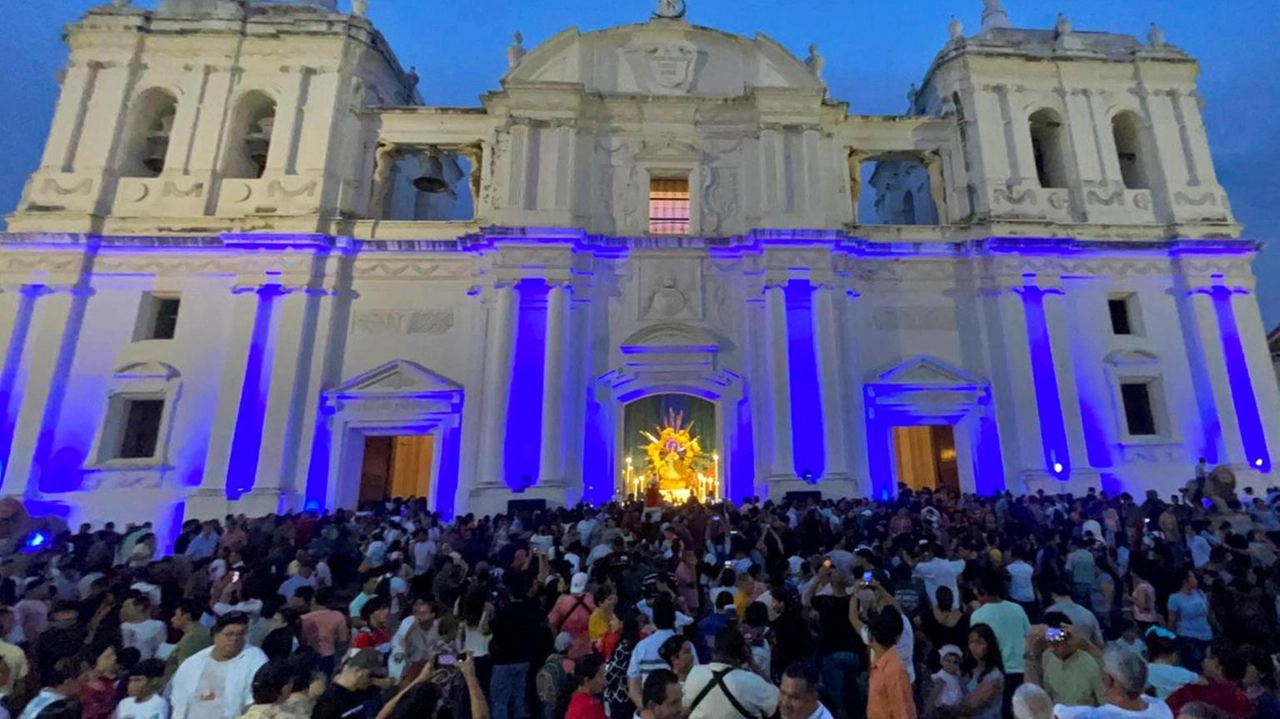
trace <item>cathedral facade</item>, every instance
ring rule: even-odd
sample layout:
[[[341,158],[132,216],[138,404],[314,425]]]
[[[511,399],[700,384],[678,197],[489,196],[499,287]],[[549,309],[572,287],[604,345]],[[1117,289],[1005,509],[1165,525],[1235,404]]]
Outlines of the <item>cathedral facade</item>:
[[[508,51],[510,69],[477,108],[423,107],[416,71],[403,68],[358,1],[349,15],[324,2],[166,0],[146,11],[124,1],[93,9],[66,31],[70,54],[48,143],[0,242],[0,320],[7,330],[0,379],[0,492],[75,521],[155,521],[341,507],[394,494],[424,496],[443,514],[502,512],[513,499],[600,503],[632,490],[642,457],[634,451],[638,410],[694,416],[718,492],[734,499],[818,490],[827,496],[890,496],[902,484],[975,492],[1177,490],[1200,457],[1233,468],[1244,484],[1269,481],[1280,403],[1250,269],[1259,245],[1242,239],[1211,159],[1196,89],[1198,64],[1152,28],[1149,38],[1076,31],[1065,17],[1052,29],[1014,29],[997,0],[987,0],[981,30],[967,33],[958,21],[901,116],[861,116],[827,93],[819,48],[802,58],[765,36],[741,37],[689,23],[682,3],[663,3],[648,21],[593,32],[565,31],[526,51],[518,35]]]

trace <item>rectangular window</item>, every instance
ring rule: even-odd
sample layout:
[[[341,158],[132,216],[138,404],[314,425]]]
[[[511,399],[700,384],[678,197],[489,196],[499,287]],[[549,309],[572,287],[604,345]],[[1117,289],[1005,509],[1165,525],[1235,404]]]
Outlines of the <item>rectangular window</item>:
[[[116,457],[122,459],[136,459],[151,458],[155,456],[158,443],[165,403],[164,399],[128,399],[123,402],[123,415],[125,422],[118,451]]]
[[[134,341],[161,340],[169,340],[174,339],[181,301],[179,297],[145,293],[142,301]]]
[[[653,178],[650,183],[649,206],[649,233],[659,235],[684,235],[689,233],[691,210],[689,178]]]
[[[1120,384],[1129,436],[1154,436],[1158,435],[1152,401],[1151,383],[1147,382],[1127,382]]]
[[[1134,335],[1129,298],[1110,298],[1108,302],[1112,328],[1115,335]]]

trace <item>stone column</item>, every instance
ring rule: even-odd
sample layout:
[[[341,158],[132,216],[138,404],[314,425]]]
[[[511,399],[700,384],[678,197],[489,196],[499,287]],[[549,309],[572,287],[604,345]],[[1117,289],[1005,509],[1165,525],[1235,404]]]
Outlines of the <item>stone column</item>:
[[[1046,327],[1061,411],[1061,423],[1068,457],[1075,461],[1061,460],[1069,469],[1073,493],[1083,495],[1090,488],[1099,488],[1100,475],[1088,465],[1083,422],[1080,407],[1077,373],[1073,357],[1071,329],[1067,314],[1066,290],[1059,277],[1052,280],[1052,286],[1044,288],[1042,300],[1045,316]],[[1083,304],[1080,297],[1074,297],[1070,302],[1077,306]],[[1104,332],[1108,325],[1102,325]]]
[[[46,432],[53,433],[57,417],[48,417],[48,410],[59,382],[64,382],[68,367],[60,368],[63,343],[76,341],[67,335],[77,301],[88,290],[80,287],[37,285],[32,284],[22,289],[31,299],[33,309],[27,342],[18,363],[10,409],[14,416],[8,466],[3,467],[4,477],[1,487],[3,495],[26,497],[38,496],[40,467],[37,457]]]
[[[259,313],[260,289],[256,284],[245,283],[232,288],[229,309],[232,315],[232,327],[224,344],[225,362],[220,378],[214,414],[210,421],[211,431],[207,456],[200,487],[187,498],[186,517],[194,519],[211,519],[225,516],[228,510],[227,488],[230,459],[252,341]]]
[[[1243,288],[1232,294],[1230,301],[1235,317],[1257,402],[1259,414],[1264,427],[1280,427],[1280,392],[1268,348],[1266,327],[1263,322],[1258,301],[1251,282],[1249,288]],[[1276,447],[1269,441],[1268,453]],[[1269,458],[1273,463],[1275,457]]]
[[[783,484],[796,481],[792,432],[789,354],[785,281],[766,284],[764,289],[766,310],[764,340],[766,347],[766,375],[770,392],[771,428],[770,435],[772,439],[770,473],[769,481],[774,484]]]
[[[848,435],[845,419],[846,400],[841,373],[841,349],[843,345],[836,303],[843,304],[844,295],[841,290],[829,284],[815,284],[812,300],[813,331],[821,400],[824,438],[824,467],[823,484],[850,481],[848,449],[845,439]],[[839,493],[848,487],[833,487],[833,492]]]
[[[1214,437],[1206,430],[1206,442],[1216,442],[1216,463],[1230,465],[1241,468],[1248,466],[1245,450],[1239,432],[1234,430],[1229,419],[1234,410],[1234,404],[1216,308],[1214,307],[1213,288],[1209,286],[1197,286],[1193,285],[1187,300],[1190,304],[1201,357],[1191,357],[1192,372],[1202,371],[1211,391],[1213,407],[1202,409],[1202,416],[1218,417],[1218,436]]]
[[[555,282],[548,288],[542,408],[540,463],[538,482],[539,487],[561,487],[565,482],[565,397],[565,376],[569,368],[568,343],[570,324],[570,301],[571,289],[567,283]]]
[[[263,429],[264,437],[260,448],[253,489],[238,501],[250,517],[278,513],[300,504],[294,495],[299,440],[308,392],[312,348],[308,346],[316,334],[316,312],[325,292],[308,288],[289,288],[276,297],[269,335],[270,359],[265,371],[270,385],[262,388],[266,401]]]
[[[489,314],[487,349],[484,371],[483,405],[480,420],[482,424],[479,467],[476,484],[480,486],[504,486],[504,455],[508,405],[515,340],[518,300],[514,283],[501,281],[493,287],[494,303]]]

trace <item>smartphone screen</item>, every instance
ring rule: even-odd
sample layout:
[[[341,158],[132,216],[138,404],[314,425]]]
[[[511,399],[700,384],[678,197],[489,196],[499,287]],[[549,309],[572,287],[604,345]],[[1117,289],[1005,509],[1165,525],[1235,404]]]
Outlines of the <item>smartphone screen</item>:
[[[1047,640],[1051,642],[1059,642],[1066,638],[1063,630],[1059,628],[1053,628],[1051,627],[1046,629],[1045,635]]]
[[[873,580],[873,576],[872,572],[868,571],[864,573],[862,579],[863,584],[870,584]]]
[[[452,666],[456,665],[456,655],[445,654],[443,655],[439,655],[437,659],[437,664],[440,666]]]

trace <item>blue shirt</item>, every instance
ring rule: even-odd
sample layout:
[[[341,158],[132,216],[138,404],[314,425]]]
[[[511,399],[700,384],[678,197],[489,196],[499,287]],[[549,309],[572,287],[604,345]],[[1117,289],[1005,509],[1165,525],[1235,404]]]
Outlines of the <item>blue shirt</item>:
[[[214,556],[220,538],[215,532],[207,536],[202,533],[192,539],[184,555],[193,561]]]
[[[1189,594],[1178,591],[1169,597],[1167,606],[1170,613],[1177,612],[1179,616],[1175,631],[1178,636],[1204,641],[1213,641],[1213,631],[1209,623],[1207,601],[1203,592],[1197,590]]]

